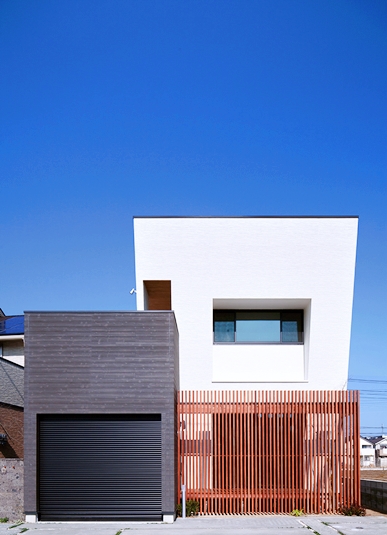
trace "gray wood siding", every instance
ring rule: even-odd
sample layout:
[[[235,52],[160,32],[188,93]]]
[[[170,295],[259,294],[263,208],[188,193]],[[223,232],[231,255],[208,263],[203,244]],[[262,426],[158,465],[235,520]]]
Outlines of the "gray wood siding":
[[[154,413],[162,415],[162,427],[163,513],[174,512],[176,501],[176,460],[175,447],[176,427],[175,408],[176,392],[179,386],[178,377],[178,334],[173,312],[146,311],[138,312],[26,312],[25,320],[25,511],[36,512],[36,492],[37,414],[81,414]],[[100,455],[108,455],[107,451]]]

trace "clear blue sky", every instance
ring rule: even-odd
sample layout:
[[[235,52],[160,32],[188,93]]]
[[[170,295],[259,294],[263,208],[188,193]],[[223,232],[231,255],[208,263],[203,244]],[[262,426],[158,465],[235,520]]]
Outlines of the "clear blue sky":
[[[351,387],[384,391],[374,402],[363,397],[362,426],[387,426],[387,164],[387,3],[383,0],[195,0],[0,0],[0,85],[1,149],[0,158],[1,254],[0,306],[7,314],[19,314],[26,310],[134,309],[134,299],[128,292],[134,286],[132,215],[356,215],[360,217],[350,368],[350,376],[382,380],[386,383],[350,383]]]

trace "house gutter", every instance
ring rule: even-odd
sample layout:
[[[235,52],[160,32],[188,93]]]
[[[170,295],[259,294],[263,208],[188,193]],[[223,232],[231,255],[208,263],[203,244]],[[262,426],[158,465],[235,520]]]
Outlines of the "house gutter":
[[[0,335],[0,343],[3,341],[22,340],[24,340],[24,334],[19,334],[21,335],[3,335],[5,336]]]

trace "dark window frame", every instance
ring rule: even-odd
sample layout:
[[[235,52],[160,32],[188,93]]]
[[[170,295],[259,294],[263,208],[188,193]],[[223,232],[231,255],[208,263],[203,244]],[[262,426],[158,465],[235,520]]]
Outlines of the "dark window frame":
[[[233,310],[223,309],[213,309],[213,344],[220,345],[304,345],[304,310],[300,309],[279,309],[274,310],[266,309],[237,309]],[[236,341],[236,319],[238,313],[248,314],[263,313],[276,313],[280,315],[280,341]],[[234,329],[233,340],[221,341],[215,339],[215,323],[221,321],[234,324]],[[287,321],[297,321],[298,325],[298,341],[283,341],[283,322]],[[225,319],[216,319],[221,317]]]

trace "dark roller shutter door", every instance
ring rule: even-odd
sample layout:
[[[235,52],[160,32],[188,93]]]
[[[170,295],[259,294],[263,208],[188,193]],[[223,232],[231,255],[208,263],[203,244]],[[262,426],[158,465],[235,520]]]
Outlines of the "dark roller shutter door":
[[[58,415],[50,416],[44,415],[39,418],[39,448],[38,461],[39,483],[39,519],[44,520],[162,520],[161,451],[161,415],[87,415]]]

